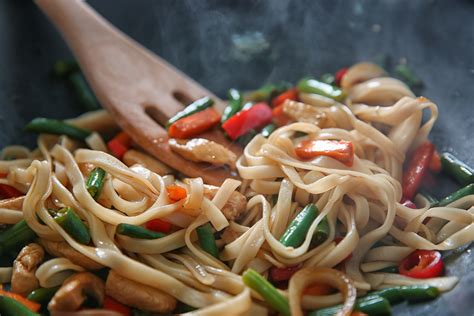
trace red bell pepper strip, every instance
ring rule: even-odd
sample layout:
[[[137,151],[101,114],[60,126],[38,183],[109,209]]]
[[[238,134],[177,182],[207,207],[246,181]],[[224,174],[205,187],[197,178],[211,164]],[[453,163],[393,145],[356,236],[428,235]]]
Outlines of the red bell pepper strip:
[[[297,90],[295,89],[291,89],[282,93],[274,98],[271,103],[273,108],[275,108],[282,104],[287,99],[296,101],[298,99]]]
[[[431,250],[417,250],[413,252],[400,262],[399,267],[399,273],[406,276],[419,279],[430,278],[436,277],[442,274],[444,267],[440,252]]]
[[[0,173],[0,178],[6,178],[8,175],[8,173]]]
[[[283,104],[281,104],[273,109],[272,111],[273,121],[276,125],[281,126],[287,125],[290,121],[290,119],[283,111]]]
[[[171,229],[172,225],[168,222],[160,219],[154,219],[145,223],[145,227],[150,230],[157,232],[168,233]]]
[[[103,309],[114,311],[121,314],[125,316],[127,316],[131,315],[131,308],[117,301],[109,296],[106,295],[104,298],[103,305]]]
[[[428,171],[430,162],[432,158],[435,148],[433,144],[429,142],[426,142],[418,147],[413,153],[410,159],[407,167],[403,175],[402,184],[403,192],[403,196],[411,200],[415,195],[424,177]]]
[[[401,202],[400,203],[406,207],[414,209],[418,208],[417,207],[411,200],[406,198],[402,198]]]
[[[107,143],[108,148],[115,157],[121,160],[123,156],[128,150],[131,146],[132,141],[129,135],[124,132],[121,132],[118,134]]]
[[[303,290],[303,294],[306,295],[320,296],[325,295],[333,294],[338,291],[337,290],[330,286],[325,284],[316,283],[307,287]]]
[[[42,306],[38,303],[27,299],[21,295],[16,293],[6,291],[2,289],[0,289],[0,296],[5,296],[15,300],[20,303],[22,304],[29,309],[34,312],[38,312]]]
[[[166,186],[167,193],[170,200],[175,201],[175,202],[183,199],[186,198],[187,194],[186,190],[182,187],[177,185],[170,185]]]
[[[5,184],[0,184],[0,199],[5,199],[17,197],[25,195],[24,194],[15,188],[9,185]]]
[[[441,159],[438,151],[436,150],[435,150],[432,157],[431,162],[430,160],[429,170],[434,173],[438,173],[441,172],[442,168]]]
[[[272,280],[278,282],[284,281],[288,281],[296,272],[302,268],[302,266],[300,265],[295,265],[297,266],[292,266],[283,268],[273,267],[270,270],[270,275]]]
[[[180,119],[172,124],[169,128],[168,133],[170,137],[182,139],[191,138],[212,128],[216,126],[220,122],[221,116],[214,108],[209,108]]]
[[[342,79],[347,72],[348,70],[348,68],[341,68],[340,70],[336,72],[335,77],[335,82],[337,86],[340,86]]]
[[[296,155],[301,159],[311,159],[322,155],[326,156],[331,157],[341,162],[350,167],[353,163],[354,155],[354,150],[352,142],[348,141],[324,140],[320,140],[308,139],[302,141],[295,149]]]
[[[272,110],[266,103],[262,102],[254,105],[250,108],[246,110],[242,110],[222,124],[222,127],[229,137],[233,140],[235,140],[239,137],[249,132],[253,129],[255,130],[260,128],[270,123],[272,119]]]

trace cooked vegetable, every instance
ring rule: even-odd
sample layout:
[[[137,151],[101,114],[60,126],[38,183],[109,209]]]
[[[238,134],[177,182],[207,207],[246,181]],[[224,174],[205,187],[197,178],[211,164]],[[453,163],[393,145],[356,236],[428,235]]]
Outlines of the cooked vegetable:
[[[300,92],[312,93],[321,95],[335,100],[341,102],[345,97],[344,92],[340,89],[331,85],[325,83],[312,78],[304,78],[298,82],[297,87]]]
[[[448,153],[443,153],[441,156],[441,162],[443,170],[455,179],[460,183],[464,185],[471,184],[469,183],[474,183],[474,169],[469,166],[465,163],[460,160],[452,154]]]
[[[171,118],[168,121],[167,126],[168,128],[174,123],[181,119],[189,116],[196,113],[204,110],[210,107],[214,104],[214,101],[210,98],[206,96],[197,100],[190,104],[184,109],[176,114]]]
[[[445,206],[459,199],[468,195],[474,194],[474,183],[472,183],[458,190],[444,198],[439,201],[438,206]]]
[[[442,168],[441,159],[439,152],[436,150],[435,150],[432,157],[431,162],[430,160],[429,170],[434,173],[438,173],[441,172]]]
[[[335,78],[333,74],[329,73],[325,73],[320,77],[320,81],[321,81],[327,84],[334,85],[336,84]]]
[[[215,109],[211,108],[206,109],[180,119],[171,124],[168,130],[169,137],[183,139],[187,138],[191,138],[212,128],[219,124],[221,118],[219,113]]]
[[[417,250],[413,252],[400,262],[399,266],[399,270],[400,274],[410,277],[420,279],[437,277],[443,273],[444,267],[440,252],[431,250]]]
[[[145,227],[149,230],[156,231],[154,232],[168,233],[171,229],[172,225],[168,222],[160,219],[154,219],[145,223]]]
[[[21,221],[0,233],[0,256],[4,256],[23,247],[26,243],[27,244],[32,241],[36,238],[36,234],[27,224],[25,220],[21,220]]]
[[[61,135],[66,135],[74,139],[84,141],[91,133],[91,132],[81,128],[76,127],[65,122],[59,120],[43,118],[35,118],[25,126],[25,130],[30,132],[41,133],[45,133]]]
[[[311,225],[316,218],[318,213],[317,207],[313,204],[308,204],[293,220],[288,227],[282,236],[281,235],[280,241],[284,246],[297,248],[302,244]]]
[[[121,315],[126,316],[131,315],[131,308],[127,306],[122,304],[109,296],[106,295],[104,298],[103,305],[103,309],[110,310],[120,313]]]
[[[316,245],[320,245],[322,243],[328,238],[330,230],[328,220],[326,216],[323,217],[323,218],[316,228],[312,238],[312,244]]]
[[[261,132],[262,136],[266,137],[267,139],[276,128],[276,125],[272,123],[271,123],[262,128]]]
[[[219,251],[216,244],[214,234],[211,227],[209,223],[206,224],[201,226],[197,228],[197,232],[199,243],[202,249],[211,255],[216,258],[219,258]]]
[[[40,316],[40,314],[35,313],[40,309],[41,305],[30,301],[17,294],[11,293],[1,290],[0,291],[0,315],[30,316]]]
[[[283,268],[274,267],[270,268],[270,272],[271,280],[279,282],[284,281],[288,281],[293,275],[295,273],[303,266],[300,265],[294,265],[296,266],[291,266]]]
[[[304,295],[310,295],[317,296],[333,294],[336,290],[334,288],[326,284],[320,283],[315,283],[305,288],[303,292]]]
[[[32,291],[27,297],[28,300],[42,304],[48,303],[60,287],[61,286],[56,286],[58,287],[44,288],[39,288]]]
[[[143,239],[155,239],[164,237],[166,234],[160,232],[156,232],[145,228],[141,226],[134,225],[123,223],[122,223],[117,226],[116,232],[119,234],[134,238]]]
[[[433,144],[429,142],[425,142],[416,149],[409,160],[406,170],[404,171],[402,183],[403,192],[403,196],[411,200],[416,194],[425,174],[428,172],[430,162],[435,149]]]
[[[129,135],[124,132],[120,132],[106,144],[108,148],[114,156],[121,160],[125,154],[131,146],[131,139]]]
[[[243,98],[241,94],[238,90],[234,89],[230,89],[228,93],[229,102],[222,114],[221,123],[223,123],[226,121],[242,109]]]
[[[284,113],[283,108],[283,104],[274,108],[272,111],[273,122],[278,126],[282,126],[286,125],[290,122],[290,118]]]
[[[272,105],[272,107],[277,107],[287,100],[292,100],[296,101],[298,99],[297,90],[295,89],[290,89],[282,93],[273,99],[271,103]]]
[[[399,273],[398,267],[396,266],[389,266],[391,267],[387,267],[376,271],[376,272],[387,273]]]
[[[282,83],[271,84],[267,84],[256,90],[249,92],[245,95],[245,99],[252,101],[259,102],[265,101],[266,102],[270,101],[270,99],[274,96],[279,94],[291,88],[291,84],[290,84],[286,82],[280,82]]]
[[[64,77],[73,73],[76,72],[80,71],[80,68],[77,62],[73,60],[58,60],[53,66],[53,74],[59,77]]]
[[[247,133],[239,137],[235,140],[235,143],[239,144],[241,147],[245,147],[258,133],[253,129]]]
[[[272,111],[267,104],[262,102],[254,105],[250,108],[246,110],[242,110],[225,122],[222,127],[229,137],[233,140],[235,140],[239,137],[247,133],[253,129],[259,129],[266,125],[270,123],[272,119]]]
[[[18,197],[23,196],[24,194],[15,188],[9,185],[5,184],[0,184],[0,199],[6,199]]]
[[[88,227],[84,223],[81,219],[75,212],[71,207],[65,207],[56,212],[55,221],[73,238],[80,243],[85,244],[89,244],[91,239]]]
[[[347,72],[348,70],[348,68],[342,68],[336,72],[335,79],[335,83],[337,86],[341,86],[341,83],[342,79]]]
[[[257,272],[249,268],[242,276],[243,282],[249,287],[255,291],[262,296],[265,301],[274,309],[285,316],[291,316],[290,311],[288,300],[279,293],[275,287],[264,278]]]
[[[439,202],[436,198],[424,190],[420,190],[420,194],[427,199],[431,207],[437,206]]]
[[[296,156],[301,159],[312,159],[322,155],[330,157],[335,159],[341,162],[350,167],[352,166],[354,157],[354,150],[352,142],[348,141],[322,140],[306,139],[301,142],[295,149]]]
[[[414,202],[409,199],[405,198],[402,198],[402,201],[400,203],[405,206],[409,208],[416,209],[417,207],[414,203]]]
[[[182,187],[177,185],[167,185],[166,188],[169,199],[173,201],[178,201],[183,199],[186,198],[187,194],[186,190]]]
[[[106,174],[105,170],[99,167],[96,167],[90,174],[86,182],[86,187],[91,196],[96,200],[99,196],[101,192],[104,183],[104,179]]]
[[[392,304],[400,302],[404,300],[411,302],[418,302],[430,300],[434,299],[439,296],[440,292],[437,288],[432,286],[426,285],[412,285],[410,286],[400,286],[389,288],[384,289],[369,293],[369,296],[378,296],[382,297],[386,299]]]
[[[394,68],[394,73],[403,81],[408,85],[413,88],[420,87],[424,84],[423,83],[419,77],[405,64],[399,64]]]
[[[89,111],[93,111],[99,109],[100,105],[94,94],[89,86],[86,81],[83,75],[79,72],[74,72],[76,73],[72,73],[67,77],[76,94],[78,99],[85,110]]]
[[[357,299],[353,309],[356,311],[360,311],[369,315],[391,315],[391,308],[390,303],[386,299],[379,296],[374,296],[370,295],[360,299]],[[337,314],[340,309],[341,309],[342,305],[339,305],[331,307],[317,310],[312,312],[307,315],[309,316],[332,316]]]

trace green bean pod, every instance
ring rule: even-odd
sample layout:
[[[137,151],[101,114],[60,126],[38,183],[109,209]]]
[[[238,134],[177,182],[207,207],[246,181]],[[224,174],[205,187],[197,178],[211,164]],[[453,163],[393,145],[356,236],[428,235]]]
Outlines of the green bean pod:
[[[47,303],[49,302],[60,287],[61,286],[55,286],[57,287],[45,288],[39,288],[35,290],[32,291],[27,297],[28,300],[36,302],[42,304]]]
[[[286,82],[282,82],[278,83],[272,84],[267,84],[254,91],[247,92],[244,99],[249,101],[260,102],[262,101],[269,102],[271,98],[291,88],[293,86]]]
[[[20,316],[39,316],[41,315],[34,312],[29,309],[24,305],[14,299],[11,298],[6,296],[0,295],[0,315],[5,315],[5,316],[9,315]]]
[[[439,201],[438,206],[445,206],[455,201],[468,195],[470,195],[474,194],[474,183],[472,183],[458,190]]]
[[[89,230],[80,217],[76,214],[72,208],[67,207],[60,210],[56,213],[55,221],[70,235],[78,242],[84,244],[89,244],[91,239],[90,235]]]
[[[117,226],[116,232],[119,234],[134,238],[143,239],[156,239],[161,238],[166,236],[166,234],[149,230],[141,226],[134,225],[123,223],[122,223]]]
[[[300,246],[303,242],[308,231],[311,225],[317,216],[318,212],[317,207],[313,204],[308,204],[295,218],[290,224],[287,229],[281,237],[280,241],[284,246],[291,247],[295,248]]]
[[[391,315],[391,308],[390,304],[388,300],[382,297],[373,295],[370,295],[363,298],[357,299],[353,309],[367,314],[370,316],[375,315]],[[342,305],[338,305],[331,307],[325,308],[314,311],[308,314],[308,316],[332,316],[337,314],[342,307]]]
[[[93,92],[89,86],[81,72],[71,73],[68,77],[68,79],[75,92],[80,103],[86,111],[92,111],[100,109],[100,105]]]
[[[168,127],[175,122],[185,117],[189,116],[193,114],[201,111],[207,108],[208,108],[214,104],[214,102],[211,98],[206,96],[197,100],[190,104],[184,109],[176,114],[171,118],[168,121],[166,127]]]
[[[271,123],[262,128],[261,133],[265,138],[268,138],[273,132],[276,128],[277,128],[275,124]]]
[[[462,185],[466,185],[474,182],[474,169],[469,166],[465,163],[453,155],[449,153],[443,153],[441,156],[441,162],[444,173],[445,172],[451,176]]]
[[[59,120],[43,118],[35,118],[25,126],[25,130],[30,132],[41,133],[45,133],[61,135],[66,135],[74,139],[84,141],[91,133],[91,132],[74,126]]]
[[[202,249],[214,257],[217,258],[219,257],[219,251],[217,247],[214,235],[211,227],[209,223],[206,224],[201,226],[197,228],[197,232],[199,243]]]
[[[234,89],[230,89],[228,93],[228,97],[229,101],[228,105],[225,108],[222,114],[221,123],[223,123],[233,116],[234,115],[241,110],[242,106],[243,99],[242,95],[238,90]]]
[[[281,295],[275,287],[257,272],[251,269],[249,269],[243,274],[242,279],[245,284],[252,289],[262,296],[265,301],[275,310],[285,316],[289,316],[291,315],[288,301],[285,297]]]
[[[387,273],[399,273],[399,270],[397,266],[391,266],[384,268],[376,271],[376,272]]]
[[[98,167],[94,169],[93,169],[88,178],[86,182],[86,187],[91,196],[95,199],[99,198],[104,183],[104,179],[106,174],[105,170],[99,167]]]
[[[400,302],[404,300],[411,302],[419,302],[426,301],[434,299],[439,296],[440,292],[437,288],[427,285],[411,285],[409,286],[399,286],[383,289],[373,292],[369,293],[368,296],[379,296],[384,298],[388,300],[391,304],[395,304]]]
[[[5,255],[13,251],[19,250],[19,249],[35,239],[36,235],[34,231],[28,226],[25,220],[22,220],[5,230],[0,233],[0,257]]]
[[[420,190],[420,194],[427,199],[429,204],[430,204],[430,207],[434,207],[434,206],[438,205],[439,201],[433,196],[424,190],[422,190],[424,189]]]
[[[324,96],[335,100],[340,102],[344,100],[345,96],[344,92],[339,88],[323,82],[310,78],[304,78],[298,82],[297,87],[300,92],[312,93]]]
[[[327,84],[334,85],[336,84],[335,76],[333,74],[329,73],[325,73],[320,77],[320,81],[321,81]]]
[[[312,238],[312,244],[315,245],[319,245],[324,242],[328,238],[330,230],[328,220],[326,216],[323,217],[323,218],[316,228]]]

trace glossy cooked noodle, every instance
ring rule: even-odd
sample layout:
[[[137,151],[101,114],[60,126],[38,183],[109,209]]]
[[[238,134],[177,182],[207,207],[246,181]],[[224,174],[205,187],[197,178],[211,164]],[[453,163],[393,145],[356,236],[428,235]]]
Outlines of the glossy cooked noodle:
[[[402,284],[434,284],[442,290],[450,290],[458,281],[454,276],[420,280],[373,271],[394,265],[415,249],[449,250],[473,241],[474,231],[474,196],[468,196],[445,207],[433,207],[420,195],[416,201],[423,208],[411,209],[397,202],[402,198],[401,180],[403,164],[408,153],[425,141],[438,115],[437,106],[425,97],[416,98],[406,85],[396,79],[379,77],[382,73],[370,67],[357,65],[349,70],[348,82],[343,83],[349,97],[345,103],[327,102],[307,93],[300,99],[316,107],[328,118],[322,126],[299,122],[279,128],[267,139],[258,134],[247,146],[236,165],[243,182],[231,179],[226,180],[211,200],[204,195],[204,185],[201,179],[187,179],[177,182],[189,192],[186,200],[172,203],[166,193],[165,186],[176,181],[173,176],[162,176],[138,165],[130,167],[103,151],[78,148],[76,143],[64,137],[41,135],[38,140],[39,151],[30,153],[24,148],[13,148],[1,155],[15,154],[16,160],[0,162],[0,172],[8,172],[8,178],[0,180],[26,193],[21,213],[16,210],[0,209],[0,222],[11,224],[24,218],[39,237],[51,240],[64,240],[77,251],[129,279],[161,290],[198,309],[190,314],[199,315],[263,313],[262,301],[243,284],[240,274],[250,267],[263,274],[272,266],[282,267],[300,264],[305,268],[334,268],[352,253],[352,257],[345,262],[345,271],[359,292]],[[331,158],[322,156],[310,161],[296,159],[294,145],[306,137],[352,141],[356,156],[353,166],[349,167]],[[296,248],[282,246],[279,239],[295,215],[308,203],[315,203],[320,212],[312,224],[303,243]],[[79,244],[57,224],[48,212],[48,208],[58,208],[71,206],[90,228],[93,246]],[[152,240],[138,239],[116,234],[116,225],[123,223],[141,225],[154,218],[163,218],[180,229],[162,238]],[[292,310],[311,309],[342,303],[344,298],[340,293],[318,297],[302,294],[304,277],[291,281],[289,290],[280,292],[291,299]],[[235,238],[222,238],[218,241],[221,261],[202,250],[197,243],[196,228],[208,222],[218,231],[229,230]],[[60,284],[65,270],[81,270],[65,258],[45,262],[36,272],[42,286]],[[230,221],[220,212],[234,190],[239,190],[248,197],[247,212],[236,221]],[[107,175],[100,199],[96,201],[85,188],[86,170],[90,166],[103,168]],[[329,238],[315,248],[310,247],[313,232],[326,215],[330,229]],[[97,133],[87,141],[92,149],[104,149],[104,143]],[[71,121],[101,131],[89,115],[86,120]],[[384,240],[385,246],[371,248],[379,240]],[[427,111],[430,117],[422,123],[423,111]],[[275,205],[269,197],[275,194],[279,194]],[[338,244],[334,240],[336,235],[344,236]],[[432,218],[428,224],[423,223],[428,216]],[[108,116],[101,111],[101,120]]]

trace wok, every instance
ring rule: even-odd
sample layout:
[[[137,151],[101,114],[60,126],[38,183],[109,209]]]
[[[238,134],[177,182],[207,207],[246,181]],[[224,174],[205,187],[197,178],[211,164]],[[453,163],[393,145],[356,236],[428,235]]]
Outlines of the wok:
[[[228,88],[251,89],[264,83],[285,80],[292,82],[308,74],[319,75],[362,60],[387,60],[397,64],[401,58],[422,78],[425,86],[421,93],[439,105],[440,116],[430,136],[440,151],[451,151],[468,163],[474,166],[474,112],[472,102],[474,95],[474,1],[392,1],[388,0],[326,1],[193,1],[124,0],[89,2],[116,26],[218,95],[224,97]],[[72,92],[64,87],[64,83],[50,79],[49,74],[52,65],[58,58],[70,58],[70,53],[57,32],[30,0],[3,0],[0,5],[0,146],[19,143],[34,146],[34,136],[25,134],[22,129],[26,122],[37,116],[64,118],[78,115],[82,111]],[[456,250],[446,256],[447,274],[459,276],[460,282],[454,290],[429,303],[412,305],[402,304],[394,308],[394,315],[472,315],[474,307],[474,277],[472,245],[464,248],[463,252]],[[450,179],[443,179],[436,195],[441,196],[453,190],[455,185]]]

